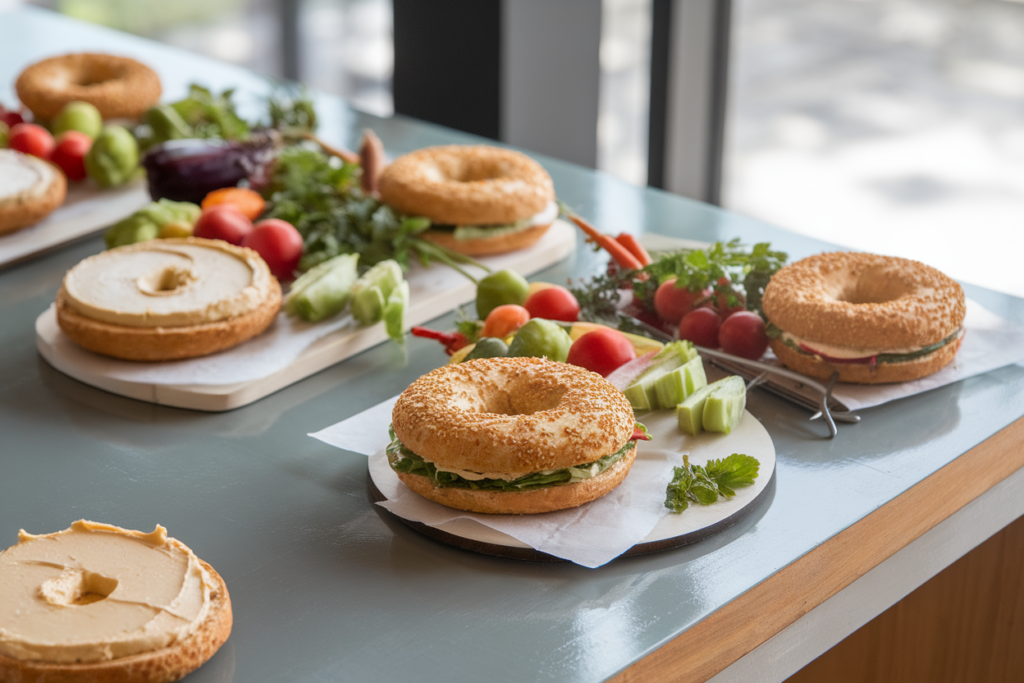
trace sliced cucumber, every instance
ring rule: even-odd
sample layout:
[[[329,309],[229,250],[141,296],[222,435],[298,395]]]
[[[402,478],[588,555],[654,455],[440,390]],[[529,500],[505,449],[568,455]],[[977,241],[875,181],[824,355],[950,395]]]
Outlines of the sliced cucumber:
[[[384,309],[393,291],[403,280],[401,268],[397,262],[389,259],[378,263],[372,267],[353,284],[351,309],[354,317],[363,325],[373,324],[381,320],[384,314]]]
[[[403,280],[393,289],[384,308],[383,317],[386,331],[389,337],[396,340],[402,340],[405,329],[405,313],[408,308],[410,296],[410,290],[408,282]]]
[[[284,303],[284,308],[289,314],[296,315],[310,322],[317,322],[340,312],[348,302],[352,285],[356,280],[359,254],[348,254],[335,257],[312,268],[295,281]]]
[[[655,357],[655,363],[649,368],[631,385],[623,392],[635,410],[656,409],[660,407],[675,407],[676,403],[665,405],[660,403],[657,393],[656,384],[662,377],[692,360],[699,357],[691,342],[685,340],[669,343]]]
[[[703,428],[708,431],[729,434],[742,417],[744,411],[746,391],[743,379],[737,376],[730,376],[714,384],[721,385],[713,391],[707,398],[702,416]]]
[[[698,356],[659,378],[655,384],[655,388],[658,402],[661,408],[671,408],[676,406],[696,391],[708,385],[702,359]]]
[[[695,437],[703,430],[703,413],[708,395],[715,389],[715,383],[700,389],[689,396],[677,406],[677,417],[679,429],[685,433]]]

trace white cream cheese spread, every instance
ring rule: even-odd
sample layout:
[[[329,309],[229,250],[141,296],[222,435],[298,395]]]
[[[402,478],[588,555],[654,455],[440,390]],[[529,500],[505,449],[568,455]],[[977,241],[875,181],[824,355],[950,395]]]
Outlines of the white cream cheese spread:
[[[149,534],[81,520],[64,531],[39,536],[20,531],[18,544],[0,553],[0,654],[14,659],[60,663],[103,661],[161,649],[189,637],[202,623],[210,609],[213,580],[190,549],[169,536],[162,525]]]
[[[172,240],[153,240],[107,251],[83,260],[66,274],[63,285],[68,304],[81,315],[93,320],[131,327],[178,327],[217,322],[252,312],[265,301],[270,291],[270,273],[265,263],[255,252],[219,241],[188,238]]]

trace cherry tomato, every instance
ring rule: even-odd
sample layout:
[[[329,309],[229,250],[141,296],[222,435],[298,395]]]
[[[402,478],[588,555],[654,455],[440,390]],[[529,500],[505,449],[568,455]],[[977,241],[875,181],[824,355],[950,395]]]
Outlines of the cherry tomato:
[[[679,323],[684,315],[710,296],[712,292],[711,288],[701,291],[694,292],[685,287],[675,287],[676,279],[672,278],[661,283],[656,291],[654,298],[654,306],[656,311],[661,319],[674,325]]]
[[[234,245],[242,245],[245,238],[253,232],[254,227],[251,221],[234,207],[227,205],[219,205],[203,211],[194,227],[193,236],[208,239],[219,239]]]
[[[44,159],[48,159],[54,148],[55,144],[53,137],[45,128],[36,124],[26,123],[20,123],[11,127],[8,141],[8,145],[12,149]]]
[[[722,320],[717,312],[709,308],[698,308],[691,311],[684,316],[679,325],[679,337],[690,341],[699,346],[716,350],[719,346],[719,331],[722,324]]]
[[[769,341],[765,331],[765,323],[759,315],[751,311],[741,311],[734,314],[722,322],[719,334],[719,341],[724,352],[752,360],[758,360],[767,350]]]
[[[253,231],[244,238],[242,245],[255,250],[267,263],[272,273],[280,280],[292,280],[303,252],[304,244],[300,233],[288,222],[278,219],[268,219],[255,224]]]
[[[481,338],[492,337],[503,339],[520,328],[531,319],[529,311],[522,306],[514,304],[505,304],[495,308],[488,314],[480,334]]]
[[[610,329],[599,329],[587,333],[578,338],[570,348],[566,362],[592,371],[606,377],[619,367],[636,358],[636,352],[631,342],[618,331]]]
[[[713,307],[723,320],[740,311],[746,310],[744,294],[732,287],[730,278],[723,277],[718,280],[713,302],[709,302],[709,306]],[[733,306],[729,305],[729,295],[730,291],[733,295],[737,303]]]
[[[74,181],[84,180],[87,174],[84,162],[85,157],[92,145],[92,139],[87,134],[77,131],[69,130],[58,136],[55,147],[50,156],[50,161],[59,166],[68,179]]]
[[[532,318],[538,318],[568,322],[574,322],[578,320],[580,306],[573,294],[564,287],[554,285],[535,292],[528,296],[523,305],[529,312]]]
[[[19,111],[6,109],[3,105],[0,105],[0,121],[12,128],[16,125],[24,123],[24,119],[22,115]]]

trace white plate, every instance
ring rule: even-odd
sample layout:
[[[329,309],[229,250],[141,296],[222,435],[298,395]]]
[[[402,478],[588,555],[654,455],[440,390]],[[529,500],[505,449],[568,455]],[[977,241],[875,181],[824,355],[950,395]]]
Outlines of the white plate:
[[[681,514],[666,513],[649,534],[626,555],[640,554],[662,550],[698,541],[731,526],[753,510],[766,494],[774,476],[776,460],[773,442],[764,426],[747,411],[731,435],[706,433],[693,438],[679,431],[674,411],[656,411],[639,414],[636,419],[647,427],[652,437],[651,442],[641,442],[637,458],[662,458],[666,456],[681,464],[682,454],[688,454],[691,464],[702,465],[711,459],[724,458],[734,453],[745,453],[757,458],[760,463],[759,475],[752,486],[737,489],[735,497],[708,506],[692,505]],[[529,559],[551,559],[535,550],[536,557],[516,553],[506,554],[501,549],[533,549],[521,541],[487,525],[488,519],[497,516],[469,514],[433,527],[428,527],[418,519],[403,519],[415,528],[443,541],[487,553]],[[378,492],[386,499],[394,499],[405,486],[389,466],[384,454],[369,457],[369,475]],[[668,482],[659,480],[648,483],[663,490]],[[444,509],[439,504],[423,500],[426,505]]]

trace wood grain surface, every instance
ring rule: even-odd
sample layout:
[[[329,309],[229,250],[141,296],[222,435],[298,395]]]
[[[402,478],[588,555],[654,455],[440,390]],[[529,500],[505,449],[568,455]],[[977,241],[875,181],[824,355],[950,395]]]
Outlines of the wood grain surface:
[[[1021,418],[885,505],[788,566],[612,679],[616,683],[649,683],[667,681],[686,683],[705,681],[794,622],[1024,465],[1024,418]]]
[[[896,681],[903,683],[1016,683],[1024,679],[1024,517],[1011,524],[934,577],[912,593],[788,679],[786,683],[870,683]]]

